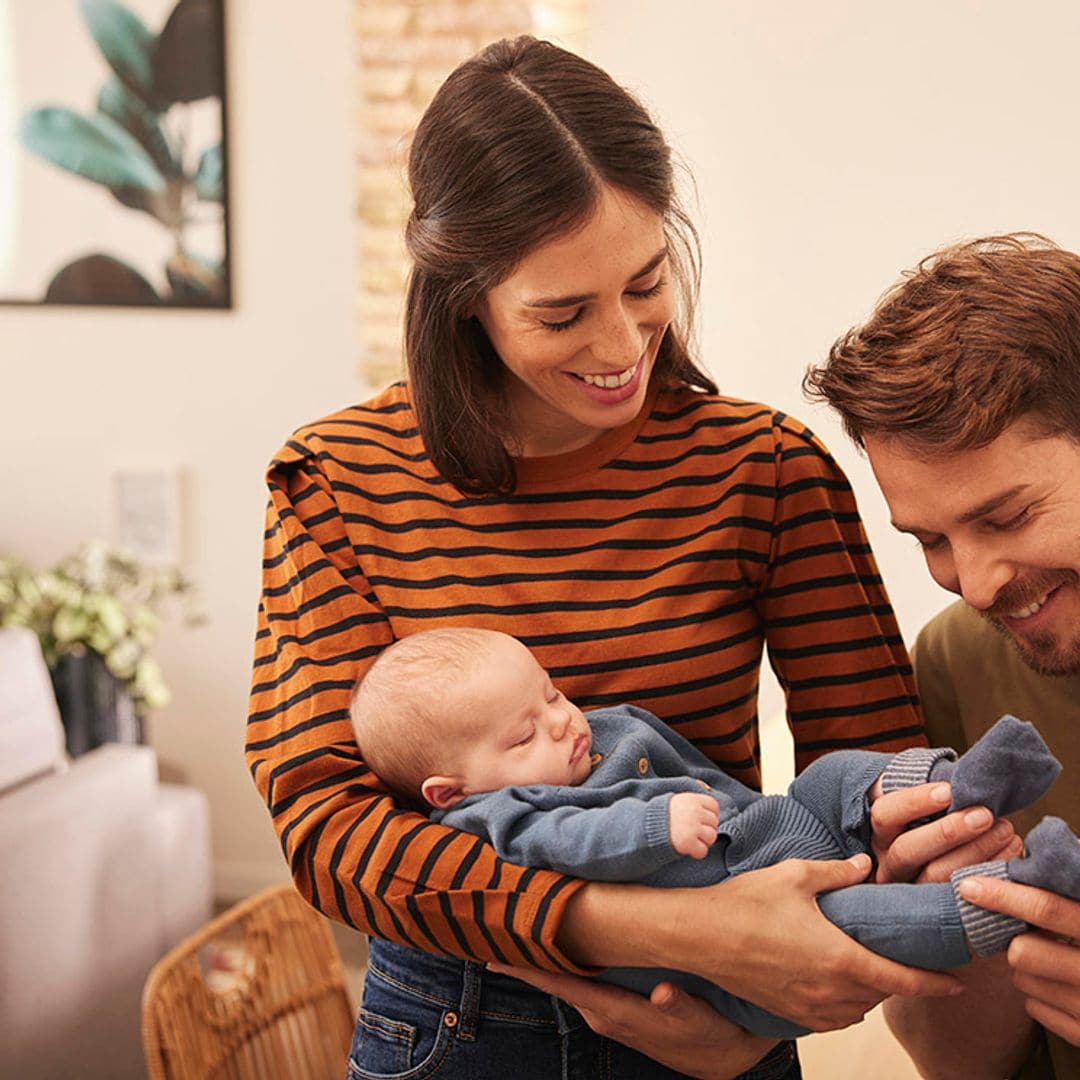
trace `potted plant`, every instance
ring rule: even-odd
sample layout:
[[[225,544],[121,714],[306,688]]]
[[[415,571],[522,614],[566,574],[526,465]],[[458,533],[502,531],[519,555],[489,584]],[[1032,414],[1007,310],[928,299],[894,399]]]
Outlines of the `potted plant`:
[[[129,553],[92,540],[44,571],[18,558],[0,556],[0,625],[25,625],[36,633],[51,672],[71,755],[76,756],[106,741],[143,742],[143,722],[147,713],[168,703],[170,696],[160,668],[151,652],[160,624],[160,608],[172,597],[185,600],[182,617],[187,626],[203,621],[193,604],[191,585],[175,567],[148,567]]]

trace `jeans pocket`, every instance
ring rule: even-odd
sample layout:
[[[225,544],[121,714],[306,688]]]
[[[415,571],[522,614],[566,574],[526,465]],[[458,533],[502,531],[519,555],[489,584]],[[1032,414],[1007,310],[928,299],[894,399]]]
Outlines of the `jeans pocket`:
[[[359,1012],[347,1068],[348,1080],[421,1080],[437,1075],[453,1048],[455,1014],[435,1002],[426,1000],[404,986],[380,977],[377,972],[369,968],[365,981],[362,1006]]]
[[[413,1052],[418,1032],[414,1025],[394,1020],[362,1007],[359,1011],[350,1058],[362,1064],[365,1072],[381,1075],[389,1075],[403,1072],[411,1068]]]

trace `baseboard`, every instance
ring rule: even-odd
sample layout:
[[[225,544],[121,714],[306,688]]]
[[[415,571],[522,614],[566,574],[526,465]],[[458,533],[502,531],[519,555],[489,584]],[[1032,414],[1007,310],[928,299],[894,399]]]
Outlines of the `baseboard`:
[[[215,861],[213,869],[214,898],[217,904],[229,904],[234,903],[266,888],[288,882],[290,878],[288,869],[284,862],[250,862],[231,860]]]

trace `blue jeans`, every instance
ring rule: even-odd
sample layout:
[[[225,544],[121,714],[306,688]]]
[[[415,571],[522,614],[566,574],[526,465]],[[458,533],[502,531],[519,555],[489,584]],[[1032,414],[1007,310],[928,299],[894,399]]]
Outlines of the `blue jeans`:
[[[361,1006],[347,1068],[347,1080],[465,1080],[676,1080],[683,1076],[621,1044],[594,1034],[574,1008],[515,979],[487,972],[480,965],[426,954],[373,938]],[[742,1076],[747,1080],[798,1080],[802,1077],[794,1043],[785,1041]]]

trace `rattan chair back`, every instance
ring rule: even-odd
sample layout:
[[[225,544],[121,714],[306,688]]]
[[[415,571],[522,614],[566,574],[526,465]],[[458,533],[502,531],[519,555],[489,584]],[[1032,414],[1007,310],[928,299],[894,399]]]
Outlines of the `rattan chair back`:
[[[342,1080],[353,1031],[353,1012],[338,951],[328,924],[288,885],[267,889],[224,912],[162,958],[149,973],[143,996],[143,1044],[150,1080]]]

